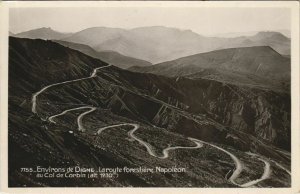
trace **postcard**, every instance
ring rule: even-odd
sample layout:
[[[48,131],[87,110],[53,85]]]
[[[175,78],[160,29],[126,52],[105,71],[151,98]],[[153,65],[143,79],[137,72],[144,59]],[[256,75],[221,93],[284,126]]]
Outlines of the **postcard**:
[[[129,2],[2,2],[1,8],[1,88],[1,192],[8,193],[181,193],[295,193],[300,192],[299,179],[299,138],[299,2],[146,2]]]

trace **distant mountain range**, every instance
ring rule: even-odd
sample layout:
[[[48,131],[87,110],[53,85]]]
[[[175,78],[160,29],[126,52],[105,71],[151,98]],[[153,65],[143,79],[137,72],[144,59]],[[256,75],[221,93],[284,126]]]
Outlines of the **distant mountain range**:
[[[159,26],[154,26],[150,27],[146,27],[136,28],[128,30],[119,28],[95,27],[86,29],[75,33],[70,33],[66,34],[57,32],[49,28],[41,28],[13,35],[17,37],[30,38],[52,39],[88,45],[97,51],[113,51],[123,55],[151,62],[152,64],[173,60],[178,58],[205,52],[227,48],[258,46],[270,46],[279,53],[283,55],[290,55],[290,39],[279,32],[259,32],[254,35],[248,36],[241,36],[232,38],[210,37],[206,37],[198,34],[190,30],[181,30],[176,28],[172,28]]]

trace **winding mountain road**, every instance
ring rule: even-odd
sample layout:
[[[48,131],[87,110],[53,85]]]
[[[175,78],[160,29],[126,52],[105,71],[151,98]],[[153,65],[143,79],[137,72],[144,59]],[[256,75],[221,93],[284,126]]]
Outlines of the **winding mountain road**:
[[[104,130],[111,128],[119,127],[124,126],[130,126],[134,128],[128,132],[128,136],[137,141],[146,148],[149,154],[150,155],[157,158],[164,159],[168,158],[169,156],[169,151],[179,149],[197,149],[203,147],[203,144],[206,144],[216,148],[224,152],[230,156],[233,160],[236,166],[235,170],[232,175],[229,179],[233,184],[241,186],[234,181],[238,177],[242,170],[242,164],[238,158],[236,156],[229,152],[224,149],[212,144],[193,138],[189,137],[188,139],[196,144],[197,145],[193,147],[181,146],[177,146],[165,148],[163,151],[163,155],[162,156],[158,156],[155,152],[150,144],[142,140],[136,136],[134,134],[135,131],[139,129],[140,126],[138,124],[130,123],[123,123],[121,124],[112,125],[104,127],[103,127],[97,130],[96,134],[100,135]],[[84,106],[82,107],[74,108],[66,110],[61,113],[52,116],[48,118],[49,121],[54,122],[53,119],[59,116],[61,116],[71,111],[88,108],[89,110],[81,114],[77,117],[78,130],[80,131],[84,131],[86,130],[83,125],[82,122],[83,116],[92,112],[96,110],[96,108],[94,107],[88,106]]]
[[[82,132],[86,131],[86,130],[82,123],[83,116],[85,116],[85,115],[90,113],[96,110],[96,108],[91,106],[82,106],[84,107],[80,107],[69,109],[68,109],[60,113],[49,117],[48,119],[51,123],[55,123],[56,124],[56,122],[54,120],[54,118],[61,116],[69,112],[82,109],[89,109],[89,110],[82,113],[77,117],[77,120],[78,130]]]
[[[235,168],[232,174],[228,180],[233,184],[237,186],[244,187],[249,187],[254,185],[270,177],[271,170],[270,169],[270,163],[262,158],[258,157],[258,159],[265,163],[264,172],[259,179],[253,180],[243,184],[239,184],[235,181],[241,173],[244,167],[242,163],[235,155],[224,149],[213,144],[194,138],[188,137],[188,139],[196,144],[192,147],[188,146],[180,146],[168,147],[163,150],[161,155],[157,155],[154,150],[152,146],[148,143],[137,137],[134,133],[140,128],[139,124],[131,123],[122,123],[103,127],[97,130],[96,134],[100,135],[106,129],[124,126],[130,126],[134,128],[127,132],[129,137],[135,140],[145,147],[148,153],[152,156],[161,159],[165,159],[169,157],[169,153],[171,150],[182,149],[195,149],[202,148],[204,144],[208,145],[217,149],[225,153],[230,156],[234,163]],[[67,113],[71,111],[79,110],[84,109],[88,109],[88,110],[80,114],[77,118],[78,131],[84,132],[86,129],[83,124],[82,119],[88,114],[96,110],[98,108],[91,106],[83,106],[81,107],[73,108],[65,110],[58,114],[53,115],[48,118],[49,122],[56,123],[54,119]],[[109,67],[111,65],[95,68],[89,77],[67,81],[57,83],[49,85],[43,88],[39,91],[33,94],[32,99],[32,112],[37,115],[37,109],[36,111],[37,103],[37,97],[42,93],[48,89],[55,86],[66,84],[87,79],[92,78],[97,76],[97,71],[100,69]],[[159,100],[163,105],[177,109],[181,111],[181,110],[174,106]],[[279,166],[285,170],[290,174],[290,172],[279,164]]]
[[[226,150],[213,144],[207,143],[209,142],[204,142],[204,141],[193,138],[189,138],[192,139],[195,141],[198,141],[204,144],[206,144],[215,148],[225,153],[231,157],[234,162],[235,166],[236,166],[234,171],[230,178],[229,177],[230,182],[231,182],[235,185],[240,186],[240,184],[236,183],[235,180],[239,176],[243,169],[243,165],[241,161],[233,154]]]
[[[267,161],[261,158],[259,158],[257,159],[263,162],[264,162],[265,166],[264,168],[264,172],[260,178],[255,180],[253,180],[244,184],[240,185],[242,187],[249,187],[254,185],[260,182],[269,178],[271,174],[271,172],[270,163]]]
[[[270,177],[270,163],[265,160],[258,158],[260,160],[264,162],[265,164],[264,172],[260,179],[253,180],[243,184],[239,184],[234,181],[238,178],[242,171],[244,167],[242,163],[235,155],[224,149],[213,144],[208,143],[195,138],[188,137],[189,140],[194,142],[197,145],[193,147],[183,146],[177,146],[165,148],[163,151],[163,156],[158,156],[153,149],[153,147],[148,143],[142,140],[141,139],[134,135],[134,132],[139,129],[139,125],[138,124],[128,123],[121,123],[123,124],[119,124],[107,126],[99,129],[96,133],[96,134],[100,135],[103,131],[107,129],[112,128],[123,126],[131,126],[134,128],[128,132],[128,136],[132,138],[137,141],[146,148],[149,154],[150,155],[157,158],[164,159],[168,158],[169,156],[169,151],[179,149],[197,149],[203,147],[203,144],[206,144],[215,148],[223,152],[224,152],[231,157],[235,164],[235,169],[233,173],[229,179],[232,184],[242,187],[249,187],[254,185]]]
[[[52,123],[56,124],[56,122],[54,120],[55,118],[63,115],[69,112],[82,109],[91,108],[91,106],[83,106],[81,107],[80,107],[68,109],[58,114],[53,115],[48,118],[48,120]]]
[[[83,132],[87,131],[86,130],[82,123],[82,120],[84,116],[96,110],[98,108],[94,107],[89,107],[90,110],[87,111],[81,114],[77,117],[78,129],[79,131]]]
[[[37,97],[42,93],[48,89],[52,87],[61,85],[83,80],[88,79],[95,77],[96,77],[97,73],[98,70],[101,69],[106,68],[111,66],[112,65],[108,65],[106,66],[98,67],[94,69],[90,76],[88,77],[77,79],[67,81],[51,84],[43,88],[37,92],[33,94],[32,99],[32,112],[35,114],[37,114],[37,108],[36,110],[37,104]]]
[[[270,177],[270,163],[265,160],[258,158],[260,160],[264,162],[265,166],[263,175],[259,179],[253,180],[243,184],[239,184],[235,181],[241,173],[244,167],[242,163],[235,155],[224,149],[213,144],[194,138],[188,137],[188,139],[196,144],[194,147],[184,146],[177,146],[165,148],[162,152],[162,156],[157,155],[154,150],[152,146],[148,143],[137,137],[134,133],[140,128],[139,124],[131,123],[123,123],[119,124],[111,125],[105,127],[99,128],[95,134],[100,135],[104,130],[117,127],[126,126],[130,126],[134,128],[128,132],[128,136],[137,141],[146,148],[147,151],[151,156],[162,159],[165,159],[169,157],[169,153],[171,150],[182,149],[196,149],[201,148],[205,144],[215,148],[229,155],[234,162],[235,166],[235,169],[229,179],[230,182],[235,185],[241,187],[249,187],[254,185]],[[49,117],[48,120],[53,123],[55,123],[54,118],[61,116],[71,111],[83,109],[90,109],[82,113],[77,117],[78,130],[84,132],[86,130],[82,122],[83,117],[88,114],[96,110],[98,108],[91,106],[83,106],[81,107],[73,108],[65,110],[58,114]],[[255,155],[251,153],[247,153],[250,155]]]
[[[152,146],[148,143],[140,139],[136,136],[135,137],[134,133],[138,128],[139,130],[139,125],[135,124],[130,124],[135,127],[130,131],[128,133],[129,136],[140,143],[141,145],[145,146],[147,150],[150,155],[161,159],[165,159],[169,157],[169,151],[179,149],[197,149],[203,147],[203,144],[202,144],[198,142],[193,141],[196,145],[194,147],[184,146],[177,146],[165,148],[163,151],[163,156],[159,156],[153,151]]]
[[[194,147],[184,146],[177,146],[165,148],[162,152],[164,154],[161,156],[157,155],[150,144],[142,140],[136,136],[134,134],[135,131],[139,129],[140,126],[138,124],[130,123],[121,123],[123,124],[112,125],[101,128],[97,130],[96,134],[98,134],[98,135],[107,129],[112,128],[124,126],[130,126],[134,128],[128,132],[128,136],[137,141],[146,148],[149,154],[150,155],[157,158],[164,159],[168,158],[169,156],[169,151],[179,149],[197,149],[202,147],[204,145],[200,143],[193,141],[196,145]]]

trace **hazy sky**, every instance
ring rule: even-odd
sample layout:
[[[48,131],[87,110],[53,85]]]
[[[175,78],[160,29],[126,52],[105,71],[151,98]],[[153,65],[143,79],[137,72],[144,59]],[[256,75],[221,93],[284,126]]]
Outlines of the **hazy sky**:
[[[75,32],[86,28],[98,26],[126,28],[132,28],[144,26],[162,26],[175,27],[183,29],[189,29],[203,35],[210,35],[234,32],[262,31],[271,30],[281,30],[283,29],[290,30],[290,10],[287,8],[176,8],[178,7],[170,8],[135,8],[131,7],[127,8],[112,8],[10,8],[10,31],[16,33],[42,27],[50,27],[55,30],[63,32]]]

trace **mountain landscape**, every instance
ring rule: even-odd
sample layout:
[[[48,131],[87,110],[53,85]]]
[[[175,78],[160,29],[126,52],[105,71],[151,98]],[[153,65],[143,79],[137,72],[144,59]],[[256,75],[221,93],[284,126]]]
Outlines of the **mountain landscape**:
[[[228,48],[246,47],[255,46],[269,46],[282,55],[290,55],[290,39],[279,32],[267,31],[255,33],[257,34],[246,36],[239,36],[226,38],[222,37],[209,37],[198,34],[190,30],[185,30],[161,26],[152,26],[148,27],[143,27],[128,29],[101,27],[94,27],[85,29],[79,32],[64,34],[56,32],[49,28],[42,28],[21,33],[15,35],[13,36],[24,38],[37,38],[55,40],[59,40],[86,45],[91,47],[98,52],[101,51],[113,51],[126,56],[147,61],[153,64],[159,63],[195,54]]]
[[[250,37],[222,38],[210,38],[199,35],[191,31],[160,27],[144,27],[130,30],[96,27],[77,32],[62,38],[42,38],[38,35],[25,38],[9,37],[9,128],[8,132],[9,166],[9,187],[16,187],[157,187],[291,187],[291,124],[290,65],[289,51],[290,39],[277,32],[262,32]],[[38,177],[36,166],[47,168],[53,167],[61,169],[68,167],[91,169],[123,169],[123,171],[106,174],[96,170],[101,177],[92,177],[85,171],[75,174],[73,178],[66,174],[62,178]],[[124,169],[136,169],[131,174]],[[155,169],[144,172],[140,169]]]

